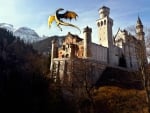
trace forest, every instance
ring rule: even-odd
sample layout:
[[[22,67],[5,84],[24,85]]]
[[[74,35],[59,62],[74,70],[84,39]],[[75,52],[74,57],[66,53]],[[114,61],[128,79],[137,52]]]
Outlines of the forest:
[[[46,76],[49,70],[49,58],[41,55],[36,51],[33,49],[31,44],[25,44],[21,39],[20,41],[19,37],[15,37],[9,32],[4,29],[0,29],[0,112],[7,113],[10,111],[16,113],[46,113],[50,112],[55,113],[63,112],[66,110],[65,107],[64,101],[62,98],[62,94],[60,90],[56,87],[54,86],[52,81],[50,80],[48,76]]]

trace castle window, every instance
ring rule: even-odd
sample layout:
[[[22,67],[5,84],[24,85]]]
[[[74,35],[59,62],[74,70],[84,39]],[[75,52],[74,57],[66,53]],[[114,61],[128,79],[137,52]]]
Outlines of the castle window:
[[[66,54],[66,58],[69,58],[69,54]]]
[[[101,26],[103,26],[103,21],[101,21]]]
[[[100,25],[99,21],[97,24],[98,28]]]
[[[104,25],[106,25],[106,20],[104,20]]]
[[[65,45],[63,45],[63,50],[65,50]]]

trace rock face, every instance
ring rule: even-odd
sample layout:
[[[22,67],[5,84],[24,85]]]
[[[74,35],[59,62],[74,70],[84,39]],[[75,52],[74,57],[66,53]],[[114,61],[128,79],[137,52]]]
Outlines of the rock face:
[[[13,25],[6,23],[0,23],[0,28],[3,28],[9,31],[10,32],[12,32],[14,36],[16,36],[23,40],[24,42],[28,43],[32,43],[41,39],[40,37],[33,29],[25,27],[21,27],[17,29],[15,29]]]

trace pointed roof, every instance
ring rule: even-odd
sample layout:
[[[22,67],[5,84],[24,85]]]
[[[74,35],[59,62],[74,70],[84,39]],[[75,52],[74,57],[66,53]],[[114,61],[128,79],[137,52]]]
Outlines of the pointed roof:
[[[138,16],[137,24],[142,25],[142,23],[140,17]]]

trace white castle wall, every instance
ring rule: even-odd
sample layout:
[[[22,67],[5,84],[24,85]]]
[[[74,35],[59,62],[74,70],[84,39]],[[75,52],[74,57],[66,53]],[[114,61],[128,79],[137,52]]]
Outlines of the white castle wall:
[[[107,63],[107,57],[108,59],[107,54],[107,48],[94,43],[91,43],[91,55],[92,53],[91,59],[99,61],[106,63]]]

